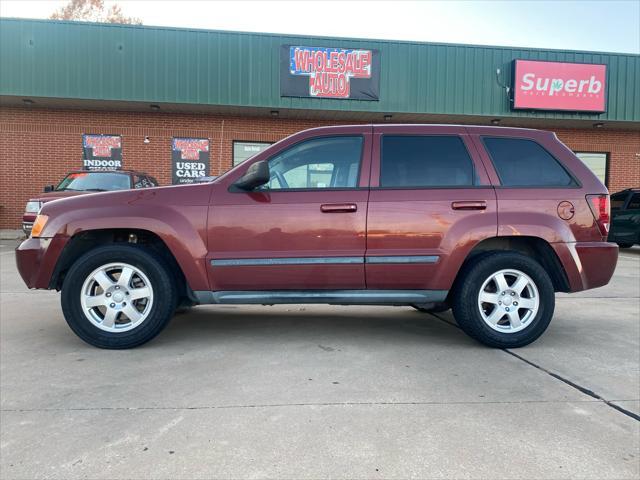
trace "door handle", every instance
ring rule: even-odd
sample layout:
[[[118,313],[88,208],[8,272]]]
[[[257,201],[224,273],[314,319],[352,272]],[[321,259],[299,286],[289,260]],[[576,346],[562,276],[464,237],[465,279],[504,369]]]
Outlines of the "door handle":
[[[350,203],[344,203],[342,204],[323,204],[320,206],[321,212],[326,213],[351,213],[357,211],[357,205]]]
[[[457,210],[484,210],[488,207],[486,201],[458,201],[451,204],[452,209]]]

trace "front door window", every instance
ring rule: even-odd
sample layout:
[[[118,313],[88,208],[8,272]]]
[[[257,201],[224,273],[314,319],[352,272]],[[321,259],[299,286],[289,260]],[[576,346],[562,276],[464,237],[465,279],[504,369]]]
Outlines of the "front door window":
[[[359,136],[340,136],[319,138],[306,141],[296,145],[272,158],[269,162],[271,177],[269,184],[263,189],[272,190],[299,189],[357,188],[361,160],[363,139]]]

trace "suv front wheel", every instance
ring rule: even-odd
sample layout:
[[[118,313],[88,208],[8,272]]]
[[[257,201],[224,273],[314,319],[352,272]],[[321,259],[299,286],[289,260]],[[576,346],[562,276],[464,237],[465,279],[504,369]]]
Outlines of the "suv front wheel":
[[[166,326],[176,309],[177,295],[171,271],[165,263],[142,247],[128,244],[116,244],[97,248],[81,256],[72,266],[65,277],[62,289],[61,302],[65,318],[70,327],[81,339],[97,347],[111,349],[131,348],[143,344],[155,337]]]
[[[489,346],[499,348],[512,348],[524,346],[536,340],[547,328],[553,315],[555,303],[555,295],[553,285],[547,273],[538,262],[522,254],[514,252],[490,252],[479,256],[469,262],[460,273],[460,280],[456,286],[454,293],[453,312],[458,324],[468,335]]]

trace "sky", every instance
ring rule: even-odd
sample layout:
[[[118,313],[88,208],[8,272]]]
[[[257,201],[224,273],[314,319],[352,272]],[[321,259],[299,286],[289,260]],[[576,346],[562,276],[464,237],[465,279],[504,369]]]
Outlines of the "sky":
[[[125,15],[141,18],[145,25],[185,27],[209,29],[314,35],[490,45],[632,53],[640,53],[640,0],[530,0],[369,1],[265,1],[122,0],[115,2],[107,0],[105,4],[119,3]],[[0,0],[0,17],[47,18],[54,10],[68,2],[58,0]]]

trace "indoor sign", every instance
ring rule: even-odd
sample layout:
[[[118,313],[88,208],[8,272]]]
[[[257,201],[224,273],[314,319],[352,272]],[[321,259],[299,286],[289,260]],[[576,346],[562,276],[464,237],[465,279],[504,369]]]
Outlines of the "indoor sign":
[[[122,169],[122,141],[120,135],[87,134],[83,134],[83,169]]]

